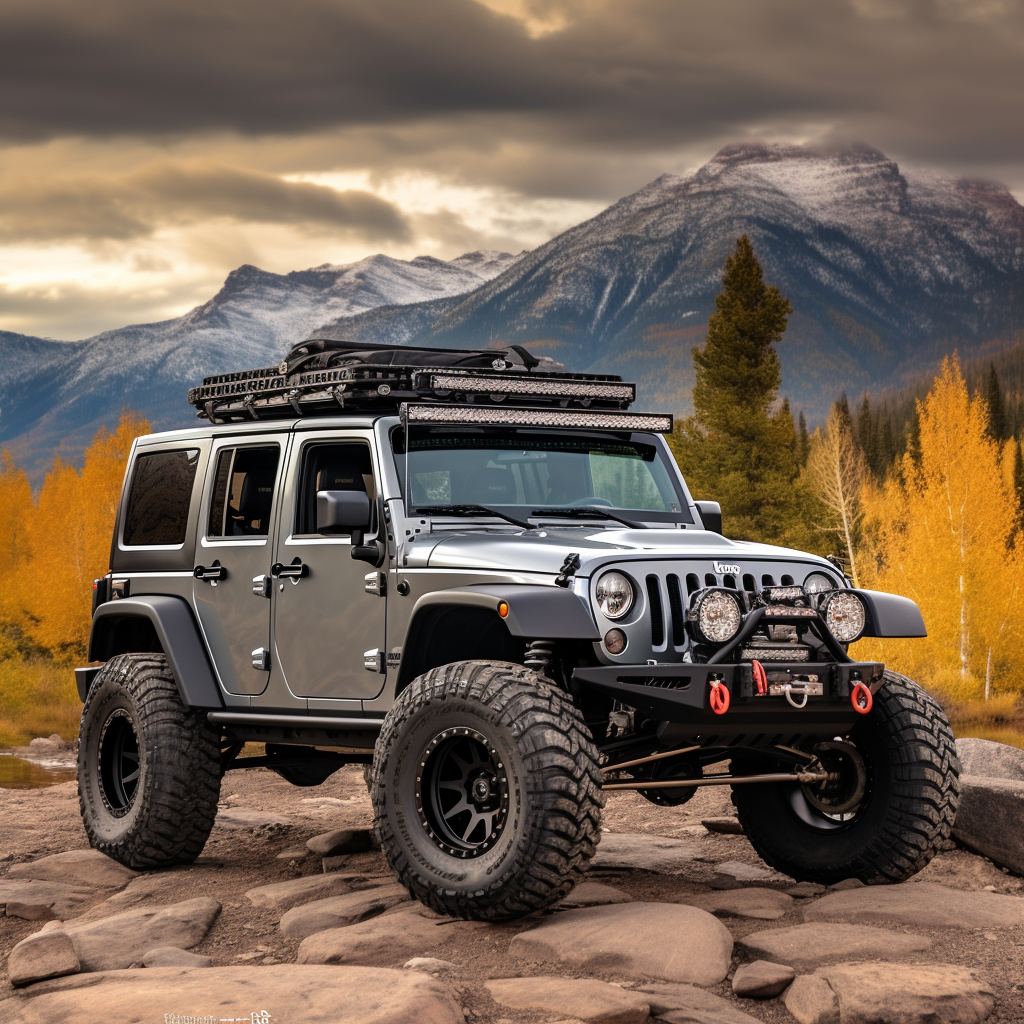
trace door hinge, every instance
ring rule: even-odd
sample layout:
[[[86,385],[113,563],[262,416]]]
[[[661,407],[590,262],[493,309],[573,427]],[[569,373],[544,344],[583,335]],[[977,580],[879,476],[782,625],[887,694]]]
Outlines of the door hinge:
[[[251,652],[252,665],[255,670],[266,671],[270,668],[270,654],[268,650],[262,647],[259,647]]]
[[[365,575],[364,580],[364,588],[366,592],[380,596],[384,596],[386,589],[386,575],[382,572],[373,572]]]
[[[364,652],[363,657],[365,670],[382,674],[385,670],[385,656],[380,650],[375,648]]]

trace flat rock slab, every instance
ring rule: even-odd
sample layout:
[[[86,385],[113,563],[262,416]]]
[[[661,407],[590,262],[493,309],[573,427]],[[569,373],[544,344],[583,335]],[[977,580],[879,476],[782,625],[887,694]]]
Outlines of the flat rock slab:
[[[486,988],[496,1003],[516,1009],[567,1015],[590,1024],[643,1024],[649,1019],[650,1005],[640,994],[598,980],[586,979],[582,980],[544,976],[493,980],[486,983]]]
[[[638,986],[635,991],[650,1002],[652,1015],[670,1024],[763,1024],[758,1019],[746,1013],[733,1002],[691,985],[679,984],[654,983]]]
[[[741,965],[735,972],[732,985],[733,993],[742,998],[755,998],[764,999],[777,997],[794,980],[795,972],[792,967],[763,960],[757,960],[752,963]]]
[[[122,969],[142,962],[145,952],[160,946],[192,947],[203,939],[219,913],[221,905],[211,898],[196,898],[160,908],[149,908],[131,911],[88,923],[68,923],[57,927],[70,936],[84,971],[105,971]]]
[[[899,924],[914,927],[948,927],[969,929],[1014,927],[1024,925],[1024,898],[988,892],[955,890],[934,883],[910,882],[895,885],[871,886],[831,893],[803,907],[803,915],[806,921],[841,919],[851,922],[871,924]]]
[[[280,922],[281,931],[287,938],[302,939],[317,932],[329,929],[349,926],[373,917],[398,904],[410,900],[409,892],[404,886],[394,883],[358,891],[297,906],[286,912]]]
[[[297,961],[301,964],[366,964],[383,960],[390,962],[404,962],[413,957],[429,956],[460,929],[473,926],[425,917],[416,910],[388,914],[346,927],[330,929],[316,933],[303,940],[299,947]]]
[[[334,873],[307,876],[277,883],[273,883],[248,890],[246,896],[254,907],[262,909],[287,910],[300,904],[349,892],[359,887],[364,887],[368,881],[365,875]]]
[[[738,888],[755,883],[788,883],[792,884],[794,880],[782,874],[760,865],[753,865],[738,861],[728,861],[715,865],[715,877],[708,883],[713,887],[722,889],[729,888]]]
[[[826,887],[818,883],[809,882],[803,881],[796,884],[784,890],[786,894],[799,899],[804,899],[813,898],[823,894],[828,891]]]
[[[919,953],[932,947],[933,941],[929,937],[866,925],[810,923],[792,927],[754,932],[737,941],[740,946],[756,956],[794,967],[807,968],[822,964],[825,960],[858,958],[871,959],[896,959]]]
[[[96,886],[100,887],[123,888],[139,874],[96,850],[76,850],[43,857],[36,861],[13,865],[6,876],[10,879],[26,879],[55,882],[82,887]]]
[[[729,930],[712,915],[695,907],[675,904],[637,902],[629,904],[586,908],[555,915],[531,930],[520,933],[510,943],[509,954],[531,961],[556,962],[584,970],[609,970],[629,975],[708,985],[721,981],[728,972],[733,945]]]
[[[0,904],[8,908],[12,905],[45,908],[51,911],[51,917],[62,919],[75,916],[87,905],[102,897],[95,888],[86,888],[50,881],[39,881],[26,879],[2,880],[0,882]],[[10,916],[22,916],[14,913],[8,912]],[[43,919],[41,917],[27,919]]]
[[[693,843],[665,837],[630,833],[603,833],[590,867],[595,870],[612,869],[642,870],[670,874],[681,873],[692,867],[694,861],[701,852],[699,847]]]
[[[827,981],[820,977],[812,975],[802,975],[795,978],[783,995],[783,1004],[789,1012],[799,1024],[840,1024],[840,1014],[837,996]]]
[[[11,984],[17,986],[79,972],[81,965],[71,938],[61,930],[47,930],[30,936],[17,944],[9,955],[7,969]]]
[[[289,826],[293,823],[292,819],[280,814],[241,807],[229,807],[219,809],[215,819],[215,827],[231,830],[252,829],[269,826]]]
[[[200,968],[208,968],[212,966],[212,959],[206,956],[189,952],[173,946],[164,946],[152,949],[144,954],[141,961],[144,967],[151,968],[179,967]]]
[[[139,876],[120,891],[115,893],[102,902],[95,905],[75,919],[76,924],[97,920],[144,907],[163,907],[177,902],[185,876],[190,869],[175,869],[161,872],[148,872]]]
[[[1024,781],[967,775],[961,777],[962,795],[952,835],[966,846],[1020,875],[1024,875],[1024,829],[1020,826],[1024,819]]]
[[[962,738],[955,741],[962,768],[961,775],[972,775],[1005,779],[1024,782],[1024,750],[1005,744],[978,738]]]
[[[366,829],[341,829],[313,837],[306,844],[309,851],[321,857],[328,857],[360,853],[368,851],[374,847],[374,840],[373,833]]]
[[[634,898],[629,894],[618,888],[598,882],[582,882],[558,903],[558,907],[564,909],[573,909],[583,907],[632,902]]]
[[[253,1016],[266,1009],[268,1019],[293,1024],[338,1024],[341,1020],[369,1024],[464,1024],[463,1012],[444,983],[421,972],[355,967],[298,966],[292,964],[259,967],[243,966],[202,969],[167,968],[111,972],[48,983],[42,993],[33,989],[0,1003],[0,1024],[129,1024],[165,1020],[165,1014],[185,1019],[259,1019]]]
[[[743,827],[737,818],[733,817],[716,817],[702,820],[701,824],[709,832],[716,834],[741,835],[745,834]]]
[[[871,962],[839,965],[820,969],[815,973],[827,982],[838,998],[841,1024],[979,1024],[993,1012],[994,994],[991,987],[966,968],[947,964],[913,966]]]
[[[741,888],[716,892],[686,899],[688,903],[717,915],[770,920],[777,920],[793,909],[796,904],[794,898],[776,890],[761,888]]]

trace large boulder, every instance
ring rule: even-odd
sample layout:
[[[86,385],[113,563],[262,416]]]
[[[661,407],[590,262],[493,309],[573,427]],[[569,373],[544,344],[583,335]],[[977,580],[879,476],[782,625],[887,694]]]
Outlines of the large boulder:
[[[911,882],[894,885],[866,886],[826,895],[804,907],[803,914],[806,921],[823,921],[837,919],[855,923],[974,929],[1019,927],[1024,924],[1024,898],[990,892],[954,890],[934,883]]]
[[[996,778],[1024,782],[1024,750],[1013,746],[979,738],[962,738],[956,740],[957,752],[961,762],[962,774]]]
[[[105,971],[121,969],[143,962],[146,953],[156,947],[173,946],[186,949],[198,944],[206,935],[221,909],[221,904],[210,898],[201,897],[163,907],[134,910],[88,923],[67,923],[60,927],[70,936],[84,971]]]
[[[516,1010],[529,1010],[568,1017],[591,1024],[643,1024],[649,1019],[650,1005],[642,995],[599,980],[555,977],[524,977],[487,981],[486,988],[496,1003]]]
[[[77,973],[81,970],[81,964],[70,937],[61,930],[45,930],[27,938],[16,945],[9,956],[7,968],[10,984],[17,986],[24,985],[50,978]]]
[[[421,972],[355,967],[288,965],[260,967],[166,968],[114,972],[52,981],[0,1002],[0,1024],[137,1024],[141,1021],[234,1019],[284,1021],[288,1024],[330,1024],[341,1021],[357,1021],[361,1024],[464,1024],[464,1016],[446,984]]]
[[[953,831],[954,837],[966,846],[1019,875],[1024,874],[1024,782],[987,776],[967,775],[961,778],[962,796]]]
[[[529,961],[554,962],[585,971],[603,971],[705,985],[715,984],[725,978],[730,965],[733,943],[729,930],[712,915],[695,907],[676,904],[636,902],[628,904],[591,907],[555,915],[532,929],[518,934],[509,946],[509,954]]]
[[[739,940],[739,945],[753,955],[795,967],[805,968],[817,966],[829,960],[874,959],[900,959],[929,949],[933,943],[931,937],[865,925],[833,923],[809,923],[797,926],[753,932]]]
[[[52,882],[83,887],[122,888],[139,875],[135,872],[97,850],[88,849],[70,851],[47,856],[35,861],[13,865],[6,876],[11,879],[27,879]]]
[[[297,906],[286,912],[280,922],[281,932],[287,937],[301,939],[320,931],[352,925],[375,916],[396,905],[410,899],[408,891],[404,886],[396,883],[353,892]]]

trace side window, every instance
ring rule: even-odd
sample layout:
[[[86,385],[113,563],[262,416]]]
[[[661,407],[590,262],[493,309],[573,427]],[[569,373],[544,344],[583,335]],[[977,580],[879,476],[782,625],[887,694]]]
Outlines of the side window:
[[[372,501],[376,498],[376,491],[369,446],[361,442],[312,444],[305,448],[302,458],[301,478],[295,531],[297,535],[316,535],[316,493],[321,490],[356,490],[365,492]]]
[[[220,450],[218,457],[207,525],[207,538],[264,537],[268,535],[280,451],[277,445]]]
[[[124,546],[180,545],[185,541],[191,496],[198,463],[199,451],[194,448],[140,454],[136,459],[125,517],[123,540]]]

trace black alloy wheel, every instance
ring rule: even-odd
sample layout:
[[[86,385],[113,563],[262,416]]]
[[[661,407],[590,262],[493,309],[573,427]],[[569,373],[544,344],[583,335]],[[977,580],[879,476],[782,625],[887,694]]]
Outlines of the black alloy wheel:
[[[138,735],[131,715],[126,708],[114,709],[103,725],[99,739],[99,789],[105,806],[113,817],[123,817],[131,808],[137,792],[141,770]]]
[[[824,782],[803,784],[791,788],[790,802],[795,814],[809,827],[826,831],[848,827],[868,808],[872,797],[869,767],[852,737],[838,738],[834,740],[817,744],[811,750],[829,776]]]

